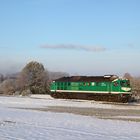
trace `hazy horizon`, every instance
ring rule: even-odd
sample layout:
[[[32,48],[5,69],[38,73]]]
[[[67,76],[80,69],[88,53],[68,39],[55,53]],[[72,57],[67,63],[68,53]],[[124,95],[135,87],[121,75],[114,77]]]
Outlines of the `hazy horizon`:
[[[21,71],[24,66],[31,61],[37,61],[43,64],[45,68],[50,71],[60,71],[69,73],[72,75],[98,75],[111,74],[122,75],[127,72],[134,76],[140,76],[140,65],[138,61],[140,60],[140,39],[139,41],[140,33],[140,0],[119,0],[115,1],[109,0],[37,0],[26,0],[22,1],[16,0],[6,0],[4,1],[0,1],[0,20],[1,18],[0,27],[0,57],[1,55],[0,64],[0,73],[4,74],[17,72]]]

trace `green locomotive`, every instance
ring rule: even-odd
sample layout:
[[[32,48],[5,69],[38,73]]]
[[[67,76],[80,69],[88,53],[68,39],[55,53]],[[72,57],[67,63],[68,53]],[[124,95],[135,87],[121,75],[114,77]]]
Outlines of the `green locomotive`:
[[[51,85],[50,89],[51,93],[50,93],[52,97],[57,98],[76,99],[97,100],[100,101],[123,102],[128,102],[130,99],[132,94],[129,80],[120,78],[118,76],[112,75],[107,75],[103,76],[94,76],[96,77],[90,76],[80,76],[64,77],[57,79],[51,83]]]

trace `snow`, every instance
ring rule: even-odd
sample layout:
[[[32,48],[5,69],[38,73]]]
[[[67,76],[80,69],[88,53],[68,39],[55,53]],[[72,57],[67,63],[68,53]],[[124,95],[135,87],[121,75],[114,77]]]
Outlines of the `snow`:
[[[123,121],[117,120],[108,120],[98,119],[92,116],[84,116],[65,113],[59,113],[45,112],[37,110],[23,109],[18,109],[19,107],[26,108],[45,108],[48,106],[54,106],[58,105],[63,106],[74,106],[78,105],[80,107],[95,107],[112,108],[115,106],[106,104],[106,105],[95,102],[84,101],[80,101],[76,102],[77,101],[58,100],[47,97],[45,98],[39,97],[41,98],[35,97],[0,97],[0,140],[77,140],[119,140],[140,140],[140,122]],[[130,109],[134,109],[131,106]]]
[[[0,97],[0,106],[1,104],[8,107],[17,107],[17,103],[18,105],[18,107],[27,107],[34,108],[38,107],[38,108],[50,106],[72,107],[89,108],[96,108],[113,109],[123,109],[136,110],[140,110],[140,105],[135,105],[131,104],[127,106],[122,105],[106,104],[102,103],[104,102],[99,102],[88,100],[80,100],[72,99],[74,100],[64,99],[54,99],[52,98],[48,95],[33,95],[29,97],[18,97],[20,96],[14,97]],[[8,101],[8,105],[7,103]]]

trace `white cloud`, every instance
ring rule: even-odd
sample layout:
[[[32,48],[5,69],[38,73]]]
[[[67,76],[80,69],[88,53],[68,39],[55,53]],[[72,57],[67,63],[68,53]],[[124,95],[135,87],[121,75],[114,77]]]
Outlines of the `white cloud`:
[[[106,51],[106,48],[101,46],[93,46],[79,45],[67,44],[53,45],[46,44],[41,46],[40,47],[40,48],[49,49],[66,49],[77,50],[81,50],[91,52],[102,52]]]
[[[135,45],[132,43],[130,43],[126,45],[130,48],[135,48]]]

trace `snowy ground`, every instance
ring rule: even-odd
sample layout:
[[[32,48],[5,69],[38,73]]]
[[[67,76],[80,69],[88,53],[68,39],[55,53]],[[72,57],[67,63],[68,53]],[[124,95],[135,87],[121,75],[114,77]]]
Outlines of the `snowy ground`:
[[[123,110],[127,109],[132,110],[140,110],[140,106],[138,105],[133,106],[133,105],[128,106],[126,105],[121,105],[103,104],[99,102],[87,101],[63,100],[59,100],[53,99],[48,96],[17,97],[2,97],[1,95],[0,100],[0,140],[77,140],[119,140],[140,140],[140,122],[125,121],[117,120],[111,120],[99,119],[94,116],[77,115],[69,113],[59,113],[47,111],[41,111],[36,108],[48,108],[53,106],[64,107],[74,107],[85,108],[85,109],[89,107],[93,109],[118,109]],[[135,116],[138,117],[140,116]]]

